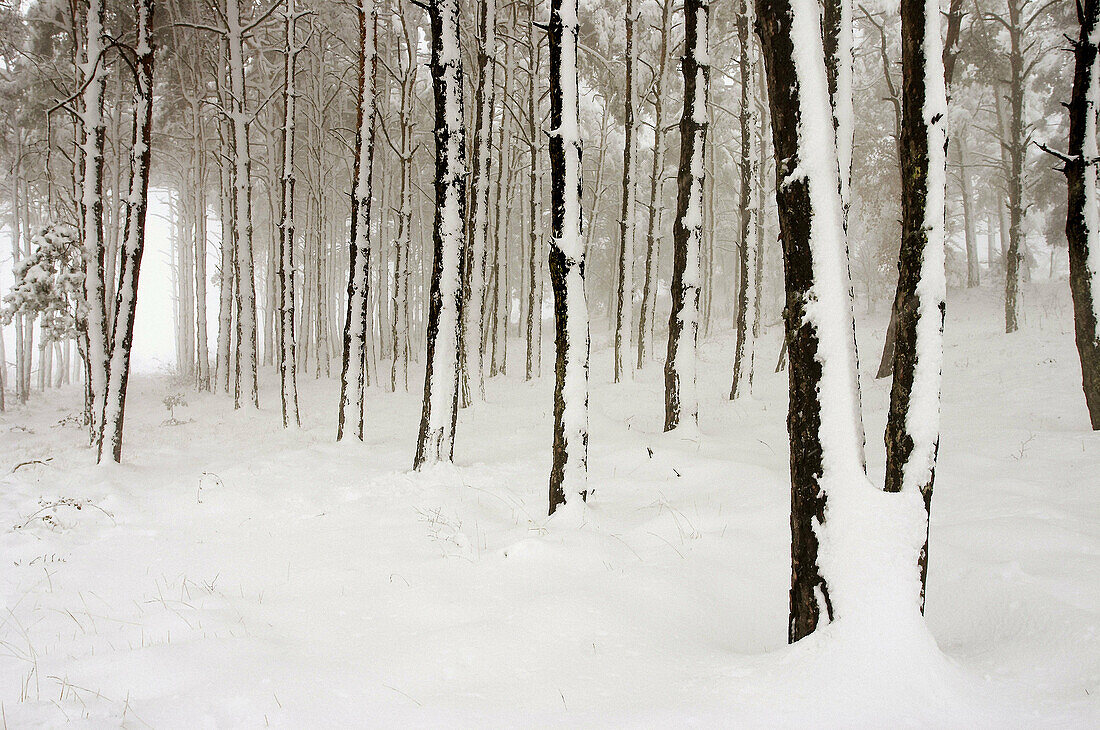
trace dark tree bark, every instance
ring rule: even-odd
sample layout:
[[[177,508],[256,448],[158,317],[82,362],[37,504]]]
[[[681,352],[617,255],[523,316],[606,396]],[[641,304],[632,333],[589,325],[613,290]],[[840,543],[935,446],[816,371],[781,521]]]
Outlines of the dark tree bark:
[[[709,0],[685,0],[685,51],[681,64],[684,80],[684,102],[680,125],[680,153],[676,218],[673,225],[674,265],[671,287],[672,304],[669,323],[669,336],[665,369],[665,431],[674,430],[685,420],[697,422],[698,406],[696,392],[696,354],[699,322],[700,274],[700,251],[703,223],[704,154],[708,122],[707,95],[710,69],[708,48]]]
[[[487,246],[489,227],[489,201],[491,172],[496,60],[496,0],[481,0],[479,39],[476,55],[477,81],[472,157],[472,190],[469,197],[470,207],[467,230],[468,242],[465,255],[462,287],[463,291],[462,320],[460,324],[460,352],[461,374],[460,405],[466,408],[474,399],[484,400],[485,394],[482,340],[482,314],[486,277]]]
[[[818,539],[812,526],[825,520],[825,498],[818,481],[822,473],[821,419],[818,387],[821,377],[821,365],[817,356],[819,343],[816,328],[805,318],[806,296],[815,281],[810,243],[812,209],[807,178],[799,176],[778,187],[776,193],[783,250],[786,297],[785,318],[785,346],[788,352],[790,397],[787,421],[790,438],[792,568],[788,638],[791,643],[815,631],[823,610],[831,617],[828,588],[817,565]],[[799,163],[798,129],[800,122],[799,99],[800,90],[793,57],[791,3],[787,0],[756,0],[756,25],[766,64],[777,178],[784,180]]]
[[[528,294],[525,380],[531,380],[541,372],[542,311],[541,283],[538,270],[539,253],[542,245],[542,224],[541,207],[538,203],[542,184],[539,169],[540,150],[539,123],[536,116],[539,96],[538,87],[539,45],[536,41],[536,0],[528,0],[528,24],[526,40],[529,88],[527,95],[527,137],[529,161],[529,181],[528,185],[529,205]]]
[[[465,257],[466,158],[463,107],[463,77],[459,46],[459,0],[431,0],[429,7],[431,26],[431,67],[435,104],[436,171],[435,180],[436,210],[433,231],[434,258],[432,272],[427,331],[427,361],[422,415],[413,469],[453,458],[454,433],[457,418],[459,387],[458,347],[461,300],[462,263]]]
[[[294,279],[295,220],[294,201],[295,179],[294,159],[295,143],[295,115],[297,96],[295,74],[297,57],[302,48],[296,38],[298,12],[294,0],[286,0],[283,101],[284,105],[283,123],[280,137],[281,167],[279,236],[276,253],[277,266],[276,303],[278,311],[278,336],[277,359],[280,376],[281,408],[283,426],[300,425],[297,395],[297,373],[295,347],[295,325],[294,318],[295,302]]]
[[[901,0],[903,109],[901,143],[902,197],[902,239],[898,265],[899,277],[896,300],[896,335],[893,356],[893,381],[885,437],[887,458],[884,489],[888,492],[919,490],[925,504],[925,543],[919,558],[922,611],[927,569],[927,532],[938,444],[940,361],[945,305],[944,238],[944,200],[946,192],[946,92],[941,54],[926,55],[940,44],[940,17],[926,15],[924,0]]]
[[[135,0],[135,13],[137,21],[136,89],[134,94],[133,131],[130,165],[130,178],[125,217],[125,236],[115,311],[110,362],[108,373],[103,430],[98,441],[98,459],[102,461],[107,441],[113,461],[120,462],[125,408],[140,270],[144,247],[151,153],[154,58],[154,50],[151,31],[155,6],[153,0]]]
[[[551,210],[551,235],[549,268],[555,303],[555,369],[553,457],[549,485],[549,513],[553,514],[560,506],[587,498],[589,325],[584,283],[584,241],[582,235],[581,143],[579,129],[579,102],[577,60],[578,18],[578,0],[551,0],[549,28],[549,51]]]
[[[371,232],[371,177],[374,154],[375,94],[377,70],[377,58],[375,45],[377,26],[376,5],[370,0],[360,0],[358,7],[359,29],[359,77],[355,160],[353,172],[351,235],[349,246],[349,279],[343,345],[341,388],[337,440],[342,440],[350,418],[354,418],[356,438],[363,439],[366,344],[370,313],[369,302]]]
[[[637,368],[641,369],[644,364],[646,353],[647,331],[655,317],[655,297],[657,285],[657,274],[660,216],[660,200],[663,183],[665,138],[663,124],[664,117],[663,94],[669,50],[669,28],[672,11],[672,0],[662,0],[661,5],[661,21],[657,63],[654,71],[653,92],[655,136],[652,157],[647,213],[646,253],[642,300],[640,304],[637,349]]]
[[[955,63],[958,53],[962,16],[962,0],[951,0],[947,20],[947,29],[943,47],[942,60],[944,71],[945,83],[949,91],[951,85]],[[881,379],[892,375],[899,303],[896,294],[891,310],[891,314],[884,342],[883,350],[875,378]],[[898,130],[898,151],[900,168],[901,150],[901,113],[899,95],[892,93]],[[893,93],[886,55],[884,29],[879,27],[881,39],[880,52],[883,59],[884,73]]]
[[[749,308],[755,310],[758,293],[756,289],[756,261],[759,251],[754,240],[754,227],[759,225],[759,221],[754,220],[756,213],[753,187],[756,183],[756,157],[753,148],[753,116],[750,106],[750,93],[753,82],[748,50],[749,34],[748,0],[740,0],[736,24],[740,49],[739,60],[741,88],[740,129],[741,134],[739,215],[740,225],[738,260],[738,287],[736,301],[736,322],[737,334],[730,400],[737,399],[743,378],[746,344],[756,333],[749,329]],[[749,296],[750,289],[753,293],[752,302]]]
[[[1008,175],[1007,184],[1008,190],[1009,239],[1005,257],[1005,331],[1010,334],[1018,330],[1018,298],[1022,244],[1023,196],[1023,164],[1027,146],[1023,118],[1025,72],[1024,67],[1024,29],[1021,18],[1022,0],[1008,0],[1008,30],[1010,42],[1010,50],[1008,56],[1010,72],[1009,84]]]
[[[636,187],[634,176],[636,152],[635,123],[634,119],[635,93],[634,73],[636,50],[634,31],[636,10],[634,0],[626,0],[625,13],[625,57],[626,63],[624,116],[625,134],[620,217],[619,221],[620,237],[618,290],[617,294],[614,341],[614,382],[630,378],[632,373],[627,353],[630,348],[632,314],[634,249],[636,210]],[[596,196],[600,193],[599,175],[597,175]]]
[[[1100,162],[1100,152],[1097,141],[1097,105],[1100,94],[1100,59],[1095,39],[1097,25],[1100,20],[1100,2],[1096,0],[1083,0],[1077,5],[1080,33],[1074,44],[1075,67],[1073,88],[1069,107],[1069,138],[1068,155],[1062,156],[1068,191],[1067,239],[1069,244],[1070,284],[1075,316],[1075,337],[1081,363],[1083,388],[1092,428],[1100,431],[1100,329],[1098,325],[1098,308],[1100,293],[1100,272],[1095,262],[1100,256],[1097,227],[1100,223],[1098,191],[1100,184],[1097,166]]]

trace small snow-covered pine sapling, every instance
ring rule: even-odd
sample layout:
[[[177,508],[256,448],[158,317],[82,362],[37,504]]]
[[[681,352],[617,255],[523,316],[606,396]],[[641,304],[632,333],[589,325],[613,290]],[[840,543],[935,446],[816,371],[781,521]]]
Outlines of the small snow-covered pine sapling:
[[[459,39],[459,0],[431,0],[428,5],[431,27],[431,70],[435,100],[436,186],[436,204],[433,231],[433,259],[427,327],[427,357],[422,415],[413,469],[452,459],[457,415],[459,380],[458,356],[462,269],[465,254],[466,160],[463,102],[463,78]]]
[[[1080,31],[1073,43],[1075,61],[1073,86],[1069,106],[1069,139],[1066,155],[1044,148],[1061,159],[1068,190],[1066,232],[1069,249],[1070,281],[1075,323],[1075,337],[1081,364],[1083,388],[1092,428],[1100,431],[1100,171],[1100,146],[1098,142],[1097,113],[1100,103],[1100,0],[1084,0],[1077,5]]]
[[[175,417],[174,413],[174,409],[178,407],[187,407],[186,399],[182,393],[175,393],[167,395],[163,398],[162,403],[169,412],[169,418],[165,423],[169,425],[174,425],[179,423]]]
[[[670,315],[667,354],[664,370],[665,388],[665,431],[673,430],[685,422],[697,423],[698,403],[696,389],[696,359],[699,322],[700,276],[700,253],[703,230],[705,147],[708,122],[707,99],[710,67],[709,50],[709,0],[685,0],[685,46],[681,65],[684,81],[684,104],[679,126],[681,138],[676,216],[673,226],[674,261],[671,289],[672,303]]]
[[[553,454],[549,488],[549,511],[552,515],[561,505],[583,501],[587,495],[589,320],[584,284],[584,243],[582,235],[581,184],[581,150],[577,58],[577,48],[579,25],[577,0],[551,0],[549,25],[550,105],[551,232],[549,268],[555,303],[555,369]]]

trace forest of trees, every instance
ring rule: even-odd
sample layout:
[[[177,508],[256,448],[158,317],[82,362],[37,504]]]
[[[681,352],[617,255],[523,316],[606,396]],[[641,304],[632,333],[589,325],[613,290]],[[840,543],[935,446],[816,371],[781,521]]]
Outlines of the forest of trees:
[[[410,390],[423,369],[423,418],[409,460],[415,469],[452,460],[463,408],[486,399],[486,382],[498,377],[555,378],[548,509],[579,508],[587,496],[590,348],[613,347],[613,372],[597,374],[620,383],[664,356],[665,431],[698,427],[699,342],[718,331],[737,331],[728,398],[745,397],[760,367],[788,368],[792,555],[789,638],[793,642],[858,603],[838,565],[869,499],[926,536],[912,563],[923,592],[937,451],[945,301],[949,287],[995,286],[1003,292],[1005,333],[1015,332],[1028,307],[1021,281],[1069,274],[1085,396],[1093,429],[1100,429],[1100,292],[1097,1],[963,0],[860,4],[845,0],[467,0],[69,0],[0,4],[0,212],[10,239],[16,286],[4,294],[0,408],[68,383],[85,383],[85,425],[100,461],[123,460],[125,402],[151,191],[165,195],[169,217],[173,298],[177,369],[197,390],[226,394],[238,409],[280,408],[286,429],[301,423],[297,383],[304,378],[341,378],[336,439],[363,438],[365,389]],[[867,472],[854,322],[857,307],[889,309],[889,329],[874,335],[882,350],[863,357],[891,382],[885,481],[874,486]],[[783,352],[758,352],[761,330],[783,323]],[[264,369],[277,373],[280,393],[260,389]]]

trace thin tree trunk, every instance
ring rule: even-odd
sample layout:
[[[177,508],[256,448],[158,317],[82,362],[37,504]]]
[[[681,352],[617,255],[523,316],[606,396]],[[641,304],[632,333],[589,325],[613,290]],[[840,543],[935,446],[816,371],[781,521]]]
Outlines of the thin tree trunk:
[[[104,281],[105,249],[103,234],[103,159],[106,130],[103,111],[103,100],[107,71],[105,56],[108,44],[103,0],[89,0],[85,18],[84,49],[81,70],[83,85],[81,118],[83,138],[80,151],[83,174],[79,209],[82,220],[85,310],[78,327],[87,344],[89,381],[91,400],[90,442],[96,445],[101,437],[107,385],[109,349]]]
[[[660,210],[663,186],[665,141],[663,123],[663,95],[668,55],[669,26],[672,10],[672,0],[664,0],[661,4],[661,21],[658,57],[653,87],[654,107],[654,143],[652,156],[648,202],[645,267],[642,300],[640,304],[637,349],[637,368],[642,369],[646,356],[647,331],[655,320],[655,308],[659,246]]]
[[[627,354],[631,348],[634,247],[636,212],[636,185],[633,177],[637,159],[634,111],[636,93],[635,89],[634,72],[637,50],[633,37],[636,11],[634,0],[626,0],[625,12],[626,72],[625,82],[626,86],[624,109],[625,139],[624,149],[620,221],[619,279],[614,340],[614,382],[632,378],[632,369]],[[596,198],[600,194],[597,181]]]
[[[462,380],[460,402],[464,406],[476,400],[484,400],[485,392],[482,347],[482,307],[486,277],[486,260],[489,225],[489,194],[491,174],[496,58],[496,0],[481,0],[479,44],[477,52],[477,82],[472,159],[472,181],[469,241],[464,261],[463,298],[460,348]]]
[[[939,440],[939,405],[946,287],[944,240],[947,138],[947,106],[938,4],[920,0],[901,0],[903,97],[902,158],[902,243],[898,263],[897,319],[890,407],[885,433],[886,451],[885,491],[920,494],[925,508],[925,541],[918,560],[921,580],[920,606],[923,611],[927,571],[928,521]]]
[[[1070,284],[1075,316],[1075,337],[1081,362],[1083,390],[1093,430],[1100,430],[1100,300],[1100,243],[1096,238],[1100,229],[1100,181],[1097,168],[1100,151],[1097,132],[1097,108],[1100,103],[1100,55],[1097,48],[1096,34],[1100,17],[1100,1],[1084,0],[1078,6],[1079,36],[1074,44],[1075,66],[1074,82],[1069,109],[1069,136],[1068,157],[1063,160],[1068,189],[1067,239],[1069,243]]]
[[[1010,50],[1009,55],[1010,76],[1009,91],[1008,166],[1008,192],[1009,234],[1008,247],[1005,253],[1005,331],[1010,334],[1018,330],[1018,310],[1019,270],[1023,245],[1022,221],[1023,217],[1023,164],[1027,146],[1023,121],[1024,87],[1023,28],[1021,22],[1021,7],[1023,0],[1008,0]]]
[[[696,392],[696,357],[699,322],[700,252],[703,218],[703,197],[709,73],[709,0],[685,0],[685,52],[681,63],[684,79],[684,101],[680,127],[681,146],[678,180],[677,213],[673,228],[674,264],[671,292],[672,296],[667,357],[665,364],[665,431],[674,430],[685,420],[698,423],[698,402]]]
[[[555,345],[554,438],[549,494],[549,513],[553,514],[560,506],[583,501],[587,494],[589,323],[584,284],[584,241],[582,236],[581,183],[581,151],[577,62],[578,0],[550,0],[549,45],[551,212],[551,234],[549,266],[555,302]]]
[[[756,165],[756,151],[753,147],[757,135],[754,116],[750,108],[750,95],[753,85],[753,72],[749,59],[749,15],[748,0],[740,0],[737,21],[737,33],[740,47],[739,60],[741,88],[740,132],[741,138],[739,214],[740,226],[738,268],[737,312],[736,319],[737,335],[730,400],[738,397],[745,367],[745,352],[748,345],[749,375],[751,383],[752,341],[756,332],[749,329],[749,310],[757,311],[756,275],[758,251],[756,229],[760,223],[754,218],[757,212]]]
[[[433,230],[434,261],[432,271],[427,336],[427,361],[422,415],[413,469],[453,459],[453,452],[459,389],[458,348],[461,299],[462,265],[465,254],[466,153],[463,108],[463,83],[459,39],[459,0],[430,0],[429,9],[431,24],[431,68],[435,101],[436,177],[436,209]]]
[[[112,338],[113,345],[107,385],[103,431],[98,439],[98,459],[103,460],[105,441],[109,443],[112,461],[120,462],[125,408],[141,261],[143,256],[151,155],[154,54],[152,31],[155,5],[153,0],[134,0],[137,25],[136,88],[134,98],[133,143],[131,149],[129,190],[125,215],[126,227]]]
[[[284,428],[300,425],[297,392],[294,316],[294,279],[295,275],[294,252],[296,231],[294,214],[295,164],[294,160],[295,122],[297,91],[295,76],[297,56],[304,46],[298,45],[296,30],[298,14],[295,0],[286,0],[285,21],[284,76],[283,94],[284,112],[280,143],[281,150],[279,214],[279,239],[277,251],[277,297],[279,345],[277,358],[280,375],[281,411]]]
[[[245,28],[240,15],[240,0],[227,0],[226,14],[230,81],[230,118],[233,137],[233,185],[235,193],[234,246],[238,271],[238,347],[244,351],[237,357],[248,370],[244,374],[252,407],[259,408],[256,302],[252,239],[253,232],[251,198],[251,158],[249,146],[248,116],[246,106],[244,43]],[[235,407],[240,405],[240,382],[242,374],[239,369],[235,376]]]
[[[541,213],[539,164],[541,144],[538,120],[536,116],[538,108],[538,84],[539,48],[535,39],[536,27],[536,0],[528,0],[529,15],[527,32],[528,70],[529,87],[527,96],[528,124],[529,182],[529,221],[528,296],[527,338],[525,379],[530,381],[541,371],[541,358],[542,300],[536,290],[540,293],[538,272],[542,235],[542,217]]]
[[[967,268],[967,288],[979,287],[980,283],[980,264],[977,247],[977,239],[975,227],[975,214],[973,210],[973,194],[968,157],[966,128],[962,127],[956,137],[957,143],[955,147],[958,161],[962,202]]]
[[[377,10],[373,0],[359,0],[358,8],[359,30],[359,82],[357,112],[356,151],[352,197],[351,241],[349,248],[349,280],[343,344],[341,387],[337,440],[342,440],[354,417],[356,438],[363,440],[366,340],[370,315],[369,304],[371,199],[371,177],[374,154],[375,95],[377,71],[376,35],[377,27]]]

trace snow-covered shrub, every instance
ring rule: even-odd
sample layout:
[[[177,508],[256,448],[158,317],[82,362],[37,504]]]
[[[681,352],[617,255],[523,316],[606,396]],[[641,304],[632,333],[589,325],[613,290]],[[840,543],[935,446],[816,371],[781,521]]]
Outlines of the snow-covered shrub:
[[[77,232],[72,226],[64,224],[51,224],[39,228],[32,237],[33,253],[15,264],[13,270],[15,282],[3,301],[4,305],[0,312],[0,319],[7,325],[17,313],[39,318],[40,325],[47,341],[59,341],[75,336],[77,319],[83,299],[82,295],[83,279],[81,249]]]

